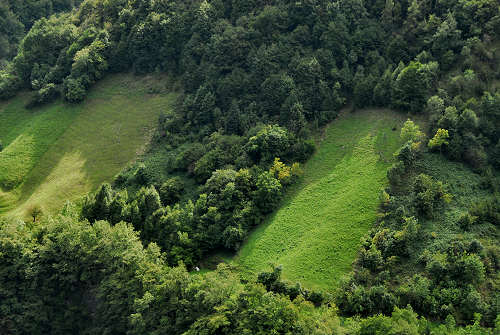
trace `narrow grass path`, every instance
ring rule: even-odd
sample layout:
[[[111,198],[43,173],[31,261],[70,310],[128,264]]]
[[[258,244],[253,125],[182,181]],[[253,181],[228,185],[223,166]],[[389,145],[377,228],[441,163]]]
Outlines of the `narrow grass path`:
[[[343,275],[351,269],[351,264],[359,248],[360,238],[368,232],[376,217],[379,193],[386,183],[386,170],[394,161],[393,154],[400,145],[399,130],[405,118],[394,112],[385,110],[366,110],[342,115],[326,129],[318,151],[304,166],[305,175],[302,181],[291,190],[278,211],[252,233],[233,262],[237,265],[244,276],[252,276],[264,270],[269,270],[271,265],[283,265],[283,279],[301,282],[305,287],[326,290],[334,289]]]
[[[137,77],[127,74],[110,76],[97,84],[90,92],[84,103],[77,105],[71,105],[59,101],[41,108],[30,110],[24,109],[27,96],[21,95],[0,105],[0,138],[5,148],[0,154],[0,212],[20,217],[24,217],[28,208],[35,204],[41,205],[46,212],[54,212],[60,209],[66,199],[76,200],[105,181],[111,180],[121,169],[136,158],[144,150],[157,124],[158,116],[171,107],[176,95],[172,93],[150,93],[154,92],[166,92],[161,79],[153,77]]]

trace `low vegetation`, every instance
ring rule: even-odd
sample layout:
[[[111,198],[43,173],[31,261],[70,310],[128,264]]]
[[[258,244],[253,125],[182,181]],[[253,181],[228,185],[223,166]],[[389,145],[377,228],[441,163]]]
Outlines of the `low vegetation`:
[[[88,192],[93,190],[106,180],[110,180],[128,164],[139,156],[153,135],[159,115],[174,102],[175,94],[166,93],[156,94],[148,94],[155,86],[165,93],[164,85],[156,79],[138,78],[128,75],[112,76],[101,83],[90,93],[89,98],[84,104],[76,106],[58,102],[33,110],[24,109],[24,95],[4,103],[0,109],[0,137],[5,148],[0,154],[0,212],[26,217],[28,207],[35,205],[43,206],[48,212],[58,211],[66,200],[76,201]]]
[[[498,304],[500,282],[498,276],[500,253],[498,246],[499,227],[497,218],[500,208],[496,191],[499,183],[494,176],[480,176],[461,163],[450,162],[440,155],[427,152],[420,137],[412,137],[397,153],[398,162],[391,167],[388,174],[390,182],[389,186],[382,194],[381,212],[377,224],[363,240],[361,249],[354,264],[354,271],[343,282],[336,298],[336,303],[345,315],[370,315],[376,313],[388,313],[398,306],[411,305],[420,315],[443,320],[449,317],[460,323],[470,323],[479,318],[483,324],[493,326],[500,312]],[[409,120],[404,127],[414,127]]]
[[[393,112],[385,110],[364,110],[351,113],[347,112],[327,127],[319,140],[317,153],[304,165],[304,178],[292,188],[279,209],[263,224],[256,229],[243,246],[235,261],[244,273],[254,275],[269,268],[271,264],[283,266],[283,278],[292,282],[298,282],[309,288],[334,289],[343,275],[350,271],[352,263],[360,246],[360,240],[369,230],[376,218],[379,191],[386,185],[386,170],[393,161],[393,154],[400,145],[399,129],[401,129],[403,117]]]

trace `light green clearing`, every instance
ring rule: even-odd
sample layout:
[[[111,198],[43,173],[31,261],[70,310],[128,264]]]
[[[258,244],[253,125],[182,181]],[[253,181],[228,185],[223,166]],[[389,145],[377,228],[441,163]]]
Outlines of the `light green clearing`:
[[[289,192],[280,209],[251,234],[234,261],[244,276],[251,276],[263,271],[270,270],[270,265],[283,265],[283,279],[293,282],[299,282],[307,288],[330,290],[335,288],[344,274],[350,271],[352,263],[360,247],[360,240],[369,230],[376,219],[380,191],[386,184],[386,170],[394,161],[393,153],[398,149],[401,143],[399,136],[401,126],[405,118],[394,112],[386,110],[366,110],[342,115],[325,130],[318,150],[304,166],[305,177]]]
[[[0,154],[0,213],[24,217],[30,205],[39,204],[49,213],[60,209],[66,199],[76,200],[105,181],[111,180],[121,169],[140,155],[149,141],[157,123],[158,116],[170,108],[175,98],[175,94],[148,93],[165,91],[162,78],[152,77],[137,77],[127,74],[110,76],[98,83],[90,92],[84,103],[77,105],[66,104],[60,101],[30,111],[24,108],[27,98],[27,94],[22,94],[15,98],[0,104],[0,138],[5,148]]]

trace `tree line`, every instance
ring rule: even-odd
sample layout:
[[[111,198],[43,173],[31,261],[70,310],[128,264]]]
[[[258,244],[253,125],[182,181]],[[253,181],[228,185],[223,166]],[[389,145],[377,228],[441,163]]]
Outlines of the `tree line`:
[[[388,316],[378,315],[363,319],[356,318],[346,319],[341,323],[336,309],[328,299],[323,302],[298,286],[287,286],[280,282],[279,269],[259,275],[258,281],[242,283],[233,270],[226,265],[219,266],[217,270],[204,276],[190,274],[182,264],[176,267],[167,266],[163,254],[155,243],[144,246],[133,227],[122,222],[114,226],[104,221],[92,223],[78,220],[78,210],[68,203],[58,216],[44,219],[35,225],[3,220],[0,224],[0,277],[2,284],[0,291],[0,324],[4,334],[159,334],[212,335],[219,334],[302,334],[306,335],[335,334],[410,334],[463,335],[467,334],[488,335],[493,333],[480,326],[479,320],[466,327],[457,327],[453,316],[448,316],[444,324],[437,326],[420,316],[410,307],[402,309],[396,307]],[[500,330],[500,319],[496,320],[496,331]]]

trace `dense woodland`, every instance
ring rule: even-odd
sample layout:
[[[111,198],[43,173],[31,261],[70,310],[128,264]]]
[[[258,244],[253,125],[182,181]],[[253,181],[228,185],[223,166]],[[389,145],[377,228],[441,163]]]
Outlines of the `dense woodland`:
[[[81,3],[81,0],[43,0],[39,1],[33,0],[5,0],[0,3],[0,69],[4,67],[17,53],[18,45],[36,21],[42,18],[47,17],[53,14],[70,10]]]
[[[134,164],[78,204],[67,203],[58,216],[39,218],[39,211],[33,211],[33,222],[0,221],[0,334],[432,334],[489,334],[500,331],[500,252],[499,243],[500,204],[498,170],[500,166],[500,39],[500,3],[495,0],[340,0],[279,1],[240,0],[186,1],[149,0],[9,1],[0,3],[0,98],[9,99],[21,91],[30,91],[29,108],[61,98],[70,103],[81,103],[94,83],[111,72],[167,73],[180,95],[174,110],[161,116],[150,151],[142,162]],[[242,281],[226,264],[204,277],[187,273],[216,250],[238,250],[248,233],[278,207],[283,194],[302,176],[301,165],[315,152],[314,136],[347,105],[353,108],[388,107],[421,121],[422,127],[409,120],[400,131],[404,144],[396,154],[397,162],[388,172],[389,186],[381,192],[379,218],[364,240],[352,272],[337,292],[315,292],[281,280],[279,268],[261,274],[253,281]],[[439,167],[443,159],[463,163],[481,177],[477,180],[440,180]],[[450,209],[452,200],[467,207],[464,214]],[[437,235],[431,230],[436,226],[447,227],[447,234]]]

